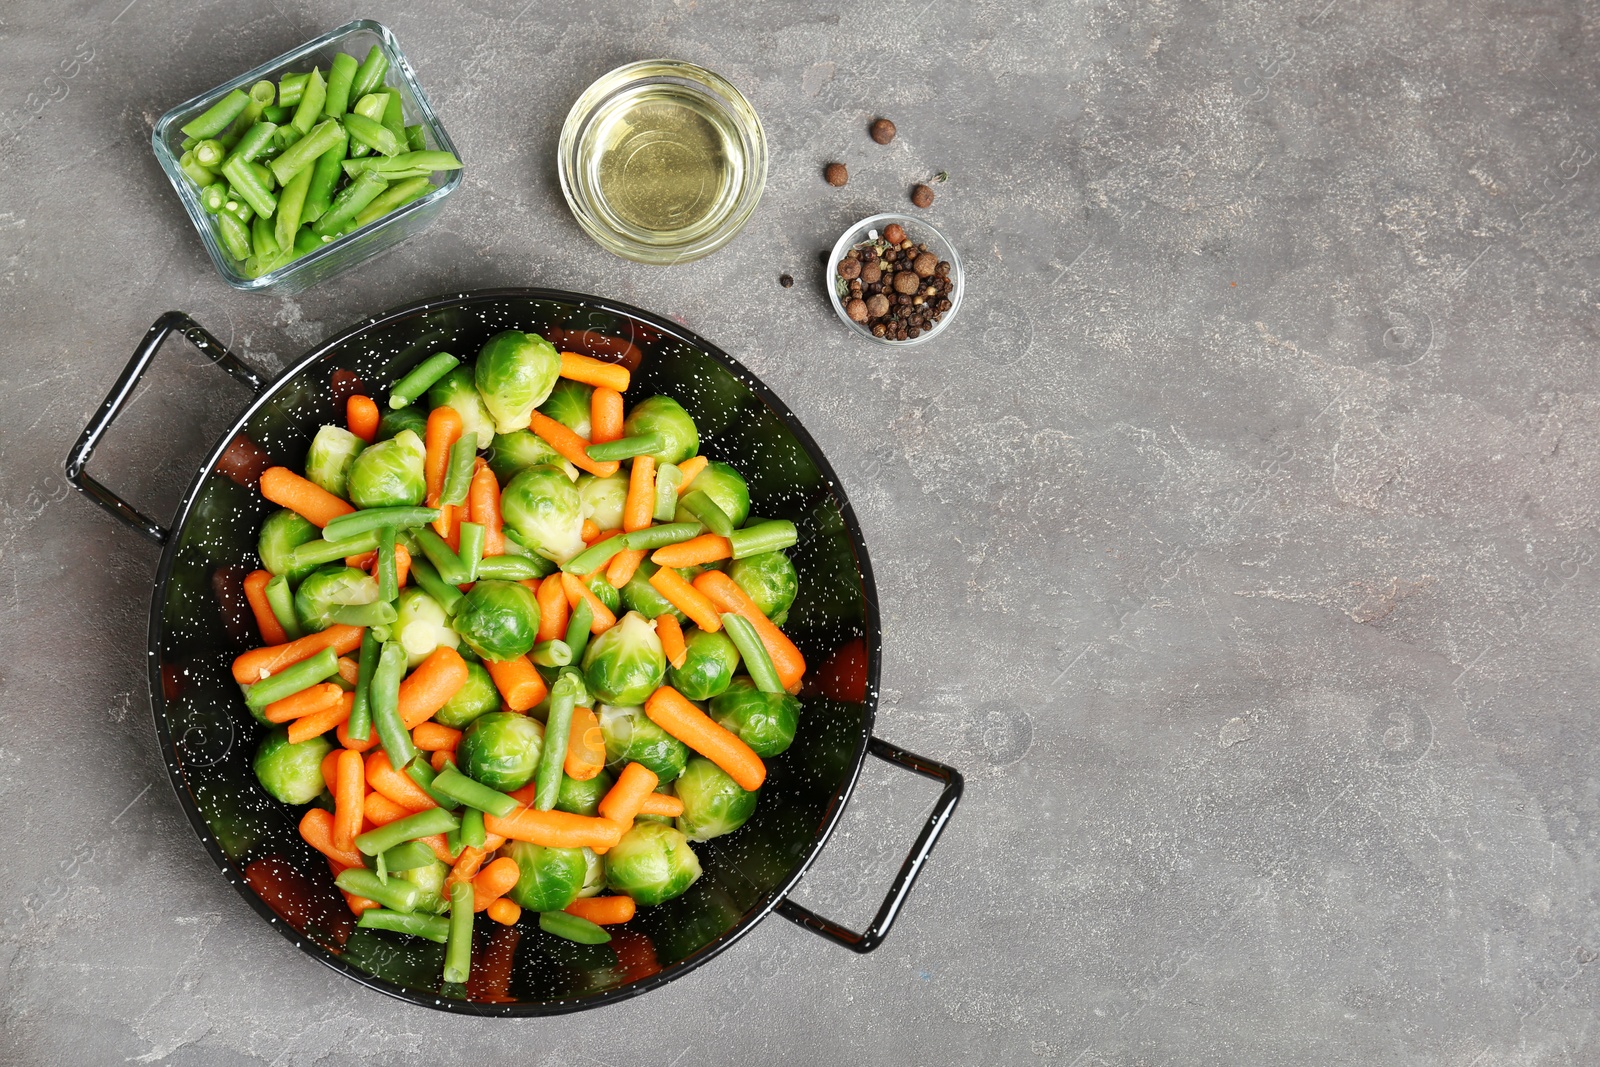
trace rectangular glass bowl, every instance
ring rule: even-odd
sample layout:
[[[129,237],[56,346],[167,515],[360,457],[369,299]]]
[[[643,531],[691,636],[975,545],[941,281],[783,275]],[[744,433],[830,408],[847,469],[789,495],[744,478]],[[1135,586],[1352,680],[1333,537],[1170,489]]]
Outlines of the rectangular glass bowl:
[[[445,199],[461,184],[462,170],[436,173],[434,190],[364,227],[354,230],[271,272],[249,278],[221,245],[212,220],[200,203],[200,191],[180,168],[182,127],[234,89],[246,91],[259,80],[278,81],[284,74],[305,72],[316,66],[327,72],[336,53],[345,50],[361,61],[374,44],[382,49],[389,61],[388,83],[400,92],[406,124],[422,124],[428,149],[459,153],[423,92],[413,69],[389,28],[372,20],[355,20],[173,108],[158,121],[151,136],[155,155],[179,196],[219,275],[233,288],[245,291],[274,290],[287,293],[298,293],[388,249],[425,229],[439,213]]]

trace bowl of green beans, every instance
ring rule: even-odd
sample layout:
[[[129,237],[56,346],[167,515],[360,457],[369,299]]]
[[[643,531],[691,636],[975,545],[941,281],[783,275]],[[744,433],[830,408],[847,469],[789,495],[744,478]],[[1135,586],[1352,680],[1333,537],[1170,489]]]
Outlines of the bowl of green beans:
[[[418,84],[415,73],[389,28],[370,20],[355,20],[170,110],[155,124],[153,148],[222,278],[235,289],[298,292],[378,254],[426,228],[461,181],[461,164],[452,141]]]

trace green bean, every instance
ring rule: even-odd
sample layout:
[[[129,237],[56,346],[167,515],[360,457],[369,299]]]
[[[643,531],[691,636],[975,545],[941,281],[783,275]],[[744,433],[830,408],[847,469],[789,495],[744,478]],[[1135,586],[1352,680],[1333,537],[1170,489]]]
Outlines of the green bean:
[[[391,525],[380,529],[377,553],[379,590],[379,600],[386,602],[394,600],[399,594],[395,544],[395,529]]]
[[[347,625],[358,626],[385,626],[393,624],[397,618],[397,610],[394,604],[381,600],[365,604],[344,605],[334,608],[328,615],[333,621]]]
[[[534,577],[543,577],[555,573],[559,569],[558,565],[544,556],[530,550],[522,541],[519,535],[511,527],[502,527],[502,534],[506,547],[506,553],[524,560],[536,570]]]
[[[404,408],[417,399],[459,364],[458,358],[446,352],[439,352],[420,363],[391,387],[388,406],[392,409]]]
[[[477,441],[476,434],[468,433],[457,439],[450,450],[440,496],[441,504],[460,505],[466,501],[475,466]]]
[[[575,556],[562,566],[563,571],[575,575],[586,575],[606,564],[626,547],[622,536],[613,536],[597,542]]]
[[[752,623],[739,614],[725,613],[721,616],[725,631],[738,650],[748,674],[759,691],[780,694],[786,692],[768,652]]]
[[[332,146],[318,156],[312,167],[313,175],[302,212],[303,219],[308,223],[317,221],[329,208],[342,175],[342,163],[348,150],[348,138],[340,124],[335,123],[338,135]]]
[[[267,190],[275,193],[279,187],[276,177],[266,165],[258,160],[254,160],[244,163]]]
[[[322,114],[326,98],[326,83],[321,75],[320,68],[314,67],[307,76],[301,98],[291,124],[302,136],[306,135]]]
[[[224,204],[222,213],[231,216],[247,227],[254,217],[255,213],[248,203],[236,196],[230,188],[228,192],[228,199]],[[248,228],[245,232],[248,236]]]
[[[540,570],[528,557],[516,555],[501,555],[481,559],[478,563],[476,573],[478,579],[486,579],[516,581],[525,581],[544,576]]]
[[[327,82],[323,113],[331,117],[341,116],[347,111],[354,79],[359,66],[358,61],[351,55],[341,52],[335,56],[331,63]]]
[[[680,504],[706,526],[714,534],[726,538],[734,532],[731,519],[710,496],[701,490],[692,490],[681,498]]]
[[[367,226],[412,201],[428,194],[435,187],[426,175],[417,175],[393,183],[356,216],[355,229]]]
[[[571,722],[578,697],[585,693],[580,673],[575,679],[576,668],[564,668],[551,689],[542,749],[535,776],[535,793],[532,806],[536,809],[548,811],[554,808],[559,793],[570,736]]]
[[[410,573],[419,587],[443,607],[448,616],[454,615],[464,595],[458,588],[444,581],[437,571],[424,556],[413,555]]]
[[[345,127],[352,139],[385,156],[395,156],[402,151],[401,141],[390,131],[381,124],[357,112],[352,112],[344,117]]]
[[[450,900],[449,932],[442,977],[445,983],[465,983],[470,975],[472,934],[474,915],[474,890],[470,881],[458,881],[450,888]]]
[[[572,662],[580,662],[587,645],[593,623],[593,613],[586,599],[582,599],[571,611],[567,630],[564,640],[571,650]]]
[[[215,181],[202,189],[200,200],[202,207],[208,214],[215,215],[220,214],[228,200],[229,190],[225,182]]]
[[[374,856],[401,843],[457,829],[460,823],[455,816],[444,808],[429,808],[386,824],[355,837],[355,845],[365,855]]]
[[[443,581],[451,585],[460,585],[472,580],[465,576],[467,572],[460,558],[430,527],[420,527],[413,534],[426,559],[434,565]]]
[[[292,109],[286,106],[270,105],[263,108],[261,114],[261,120],[270,121],[276,124],[280,124],[292,117]]]
[[[323,239],[314,234],[309,225],[302,225],[295,236],[294,251],[296,257],[304,256],[320,248],[323,243]]]
[[[250,99],[244,110],[235,119],[230,126],[218,139],[224,147],[231,150],[241,138],[262,116],[266,108],[273,103],[276,95],[276,87],[271,81],[258,81],[248,90]]]
[[[449,920],[443,917],[414,914],[382,908],[367,908],[361,915],[356,925],[361,928],[385,930],[414,935],[442,944],[448,942]]]
[[[226,157],[227,153],[223,145],[217,140],[208,138],[200,141],[193,147],[194,158],[197,163],[204,167],[213,169],[220,166]]]
[[[249,103],[250,97],[244,92],[235,88],[210,108],[181,128],[185,135],[199,139],[213,137],[225,130],[228,126],[245,108]]]
[[[436,775],[423,753],[419,752],[404,768],[405,772],[410,779],[427,793],[439,807],[447,811],[453,811],[461,805],[459,801],[436,788],[435,783]]]
[[[224,162],[224,166],[235,159],[247,161],[254,160],[267,146],[278,126],[264,119],[254,124],[241,138]]]
[[[274,222],[274,230],[276,241],[280,249],[292,253],[295,239],[299,229],[305,198],[309,189],[312,173],[311,168],[305,167],[285,183]]]
[[[486,530],[482,524],[466,521],[459,523],[459,551],[458,556],[465,571],[468,575],[468,581],[476,582],[479,578],[479,571],[486,534]]]
[[[380,124],[387,106],[387,93],[372,93],[361,96],[350,109],[350,114],[360,115]],[[367,156],[372,150],[369,146],[352,140],[349,154],[353,159]]]
[[[265,584],[265,595],[272,613],[289,640],[296,640],[305,635],[294,610],[293,593],[285,575],[276,575]]]
[[[661,451],[665,446],[665,438],[657,431],[620,438],[612,441],[588,446],[585,451],[590,459],[599,462],[628,459],[641,455]]]
[[[368,204],[388,186],[387,180],[371,172],[362,174],[338,193],[327,212],[321,216],[313,226],[313,231],[320,236],[338,236]]]
[[[675,516],[678,500],[678,491],[682,483],[682,471],[675,463],[658,464],[655,477],[655,497],[653,511],[653,520],[663,523],[670,523]]]
[[[274,132],[271,142],[258,158],[259,161],[266,161],[284,152],[302,140],[303,136],[298,129],[288,124],[281,124]]]
[[[445,833],[445,850],[449,855],[458,857],[463,847],[461,829]]]
[[[179,167],[191,181],[201,188],[206,188],[218,181],[217,175],[196,161],[193,149],[183,152],[179,160]]]
[[[564,939],[583,944],[605,944],[612,940],[611,935],[602,927],[586,919],[560,911],[539,912],[539,927],[545,932]]]
[[[271,162],[271,169],[278,180],[285,184],[302,169],[311,167],[321,156],[335,146],[344,135],[337,120],[326,119]]]
[[[327,523],[323,530],[324,538],[340,541],[387,527],[395,529],[407,529],[424,526],[438,519],[441,513],[436,507],[390,506],[364,509],[336,517]]]
[[[389,67],[389,59],[379,45],[373,45],[355,73],[350,90],[350,96],[358,99],[371,93],[383,84]]]
[[[232,258],[241,262],[247,259],[250,255],[248,227],[233,215],[224,213],[216,216],[218,234],[224,247]]]
[[[504,818],[521,806],[517,800],[506,794],[483,785],[466,776],[448,764],[433,780],[433,787],[458,803]]]
[[[466,807],[462,813],[460,835],[461,845],[481,849],[486,845],[486,833],[482,811],[472,807]]]
[[[405,651],[397,641],[385,641],[372,680],[369,697],[372,719],[392,767],[399,768],[404,766],[416,755],[416,750],[400,716],[398,706],[399,685],[406,669],[407,659]]]
[[[388,871],[393,872],[400,872],[430,865],[437,858],[430,847],[418,841],[413,840],[396,845],[380,854]]]
[[[426,140],[424,128],[421,124],[413,124],[405,127],[405,137],[408,147],[413,151],[424,151],[426,147]]]
[[[682,523],[669,523],[629,532],[621,536],[625,548],[639,550],[652,550],[691,539],[705,532],[705,528],[700,522],[684,522]]]
[[[244,159],[230,158],[223,166],[222,171],[236,195],[249,204],[257,215],[270,216],[277,209],[277,200],[251,168],[250,163]]]
[[[558,668],[572,664],[572,650],[562,639],[553,639],[537,643],[529,655],[536,665],[548,668]]]
[[[309,75],[303,72],[294,72],[282,76],[279,81],[278,98],[278,104],[288,107],[293,107],[298,104],[305,89]]]
[[[321,648],[317,653],[249,686],[245,694],[247,706],[258,710],[280,699],[300,692],[327,679],[338,672],[338,656],[332,646]]]
[[[354,555],[361,555],[376,549],[378,536],[376,528],[351,536],[330,541],[326,537],[303,543],[291,551],[291,566],[296,569],[323,564]]]
[[[732,558],[736,560],[757,554],[785,549],[798,543],[798,535],[794,523],[784,520],[769,520],[734,531],[728,536],[732,549]]]
[[[430,172],[462,169],[462,164],[453,153],[441,151],[419,151],[405,151],[393,157],[370,157],[347,161],[345,165],[346,173],[351,176],[363,169],[376,169],[387,176],[402,171],[416,170]]]
[[[335,879],[336,886],[341,890],[376,901],[381,905],[396,912],[411,913],[422,903],[423,895],[421,887],[405,879],[380,880],[374,872],[362,867],[351,867],[339,873]]]
[[[370,699],[373,674],[377,666],[381,645],[371,627],[364,631],[358,662],[358,675],[351,713],[346,725],[346,734],[355,741],[364,741],[369,738],[372,724]]]

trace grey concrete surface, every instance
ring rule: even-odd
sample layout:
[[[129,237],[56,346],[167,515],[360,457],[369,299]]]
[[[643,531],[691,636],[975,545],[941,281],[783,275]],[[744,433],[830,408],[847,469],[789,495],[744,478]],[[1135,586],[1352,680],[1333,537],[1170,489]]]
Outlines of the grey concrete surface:
[[[17,0],[0,9],[0,827],[0,1062],[7,1064],[1242,1064],[1600,1064],[1596,635],[1600,381],[1595,362],[1600,173],[1594,4],[1425,0],[812,4],[677,2],[566,4]],[[268,371],[359,317],[435,291],[536,283],[608,294],[680,318],[760,373],[814,431],[847,484],[873,550],[886,613],[882,736],[967,771],[968,797],[888,944],[860,959],[774,918],[721,959],[668,988],[599,1014],[523,1023],[458,1019],[395,1004],[317,966],[265,926],[218,876],[174,802],[155,746],[141,653],[156,551],[68,490],[60,460],[150,322],[167,307],[188,310]],[[366,268],[294,299],[234,294],[216,278],[147,146],[153,120],[189,95],[357,15],[393,25],[469,164],[464,188],[432,231]],[[743,237],[706,261],[662,270],[618,261],[588,242],[565,211],[551,163],[561,117],[587,82],[619,62],[658,54],[704,62],[745,88],[766,123],[773,155],[767,196]],[[855,341],[829,312],[818,257],[853,218],[903,204],[910,183],[948,170],[931,213],[970,264],[968,306],[937,344],[890,354]],[[190,349],[172,345],[93,465],[106,482],[163,515],[245,397]],[[846,826],[798,897],[856,922],[873,908],[933,791],[887,767],[871,767]],[[881,149],[864,132],[877,113],[897,120],[900,139]],[[819,171],[834,158],[850,164],[851,185],[830,190]]]

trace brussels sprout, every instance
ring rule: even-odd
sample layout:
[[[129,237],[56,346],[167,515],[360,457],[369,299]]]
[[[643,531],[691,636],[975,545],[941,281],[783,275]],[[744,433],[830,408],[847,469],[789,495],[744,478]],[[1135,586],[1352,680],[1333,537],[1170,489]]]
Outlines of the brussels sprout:
[[[441,725],[461,730],[482,715],[499,710],[501,703],[500,695],[487,669],[480,662],[467,661],[468,679],[433,717]]]
[[[585,847],[581,849],[586,863],[586,871],[583,884],[578,893],[578,898],[591,897],[597,895],[605,888],[605,870],[602,858],[589,848]]]
[[[687,623],[687,617],[679,611],[649,582],[649,578],[660,568],[647,558],[641,561],[633,576],[619,592],[621,604],[628,610],[637,612],[652,620],[663,614],[671,614],[682,623]]]
[[[516,474],[504,488],[501,499],[501,509],[506,524],[514,530],[526,547],[558,563],[564,563],[585,548],[582,536],[583,515],[578,491],[560,470],[550,465],[535,465]]]
[[[586,579],[586,584],[590,591],[616,616],[621,609],[621,600],[620,591],[610,585],[603,572]]]
[[[516,861],[520,870],[518,881],[507,896],[523,908],[536,912],[562,911],[576,900],[584,885],[589,866],[583,849],[546,847],[522,841],[511,841],[500,852]]]
[[[268,733],[259,744],[253,760],[253,768],[260,785],[272,796],[285,804],[298,805],[309,803],[324,790],[325,785],[321,771],[321,764],[333,745],[322,735],[293,745],[288,740],[287,726],[279,726]]]
[[[476,387],[501,434],[528,428],[532,411],[546,400],[557,381],[561,364],[560,357],[553,345],[539,335],[507,330],[491,338],[478,353],[475,376]]]
[[[417,434],[406,429],[389,440],[378,442],[363,449],[353,462],[347,479],[348,499],[358,508],[420,505],[427,494],[424,468],[425,447]]]
[[[356,457],[366,446],[366,442],[344,428],[332,425],[324,425],[319,429],[310,446],[305,461],[305,477],[320,487],[342,498],[346,496],[346,484],[349,471]]]
[[[504,792],[511,792],[527,784],[534,776],[543,747],[543,726],[534,719],[517,713],[496,711],[480,715],[468,725],[456,748],[457,764],[461,772],[479,783]]]
[[[638,762],[657,775],[662,783],[672,781],[681,774],[688,760],[688,748],[646,716],[641,707],[614,707],[602,705],[596,709],[605,742],[608,767],[620,767],[628,762]]]
[[[375,440],[387,440],[396,436],[403,430],[410,430],[425,440],[427,413],[416,405],[409,405],[405,408],[393,409],[386,411],[380,420]]]
[[[661,685],[666,663],[661,643],[653,624],[638,613],[629,612],[616,624],[589,643],[583,658],[584,678],[589,688],[600,700],[617,705],[639,705]]]
[[[761,758],[771,758],[787,750],[794,739],[800,710],[800,701],[788,693],[762,693],[747,676],[734,679],[724,692],[711,700],[710,714],[714,721],[739,737]]]
[[[619,529],[622,525],[623,509],[629,486],[629,473],[625,470],[620,470],[611,476],[599,477],[589,474],[581,475],[576,484],[584,517],[592,519],[601,530]]]
[[[441,861],[435,860],[431,863],[401,872],[395,872],[390,876],[401,878],[418,886],[423,891],[423,896],[417,907],[418,912],[438,914],[445,910],[448,900],[444,887],[450,868]]]
[[[564,425],[578,435],[587,439],[592,436],[592,387],[569,379],[560,379],[555,385],[546,400],[538,406],[542,414]]]
[[[303,580],[294,597],[295,614],[303,629],[309,632],[321,631],[336,622],[359,620],[360,624],[393,624],[397,616],[394,606],[379,603],[379,586],[376,580],[360,569],[335,563],[317,571]]]
[[[469,433],[476,434],[478,450],[490,447],[494,434],[494,421],[474,383],[473,369],[469,366],[457,366],[430,388],[427,395],[429,406],[434,408],[448,406],[455,410],[462,420],[463,436]]]
[[[723,632],[708,632],[692,627],[684,636],[686,648],[684,666],[668,668],[668,683],[688,699],[697,701],[710,699],[727,689],[739,662],[739,654],[732,640]]]
[[[501,484],[505,485],[518,472],[532,466],[547,464],[559,468],[573,481],[579,477],[578,468],[565,460],[540,437],[528,430],[520,430],[510,434],[495,434],[486,460]]]
[[[586,780],[577,780],[563,774],[555,809],[581,815],[592,816],[597,815],[599,803],[614,782],[613,776],[603,770],[596,776]]]
[[[731,562],[727,574],[776,625],[782,626],[798,591],[798,576],[793,563],[783,551],[761,553]]]
[[[258,552],[264,568],[274,575],[285,575],[291,583],[297,583],[317,568],[315,564],[291,568],[292,552],[298,546],[320,537],[319,529],[303,517],[289,509],[280,509],[268,517],[263,524],[258,541]]]
[[[676,820],[677,828],[691,841],[703,841],[735,831],[749,819],[756,807],[758,792],[745,790],[736,784],[730,776],[710,760],[697,756],[689,761],[684,773],[674,784],[677,796],[684,803],[684,811]]]
[[[434,598],[419,588],[408,588],[399,593],[395,634],[406,654],[408,669],[415,668],[441,645],[457,649],[460,639],[452,627],[449,616]]]
[[[702,875],[701,864],[682,832],[660,823],[646,822],[635,825],[604,857],[607,884],[612,890],[625,893],[641,904],[655,905],[682,895]]]
[[[690,486],[692,490],[703,491],[728,517],[736,529],[744,525],[750,514],[750,499],[747,484],[742,475],[733,467],[720,461],[712,461],[696,476]],[[698,520],[681,505],[677,510],[675,521],[681,522]]]
[[[479,656],[497,662],[513,659],[530,651],[536,641],[539,622],[539,608],[535,595],[519,582],[500,580],[484,580],[478,582],[460,603],[452,623],[455,630]]]
[[[692,419],[677,401],[665,396],[652,396],[636,404],[628,414],[624,424],[624,435],[633,436],[651,432],[661,433],[666,443],[661,450],[652,454],[658,462],[681,463],[699,452],[698,432]]]

